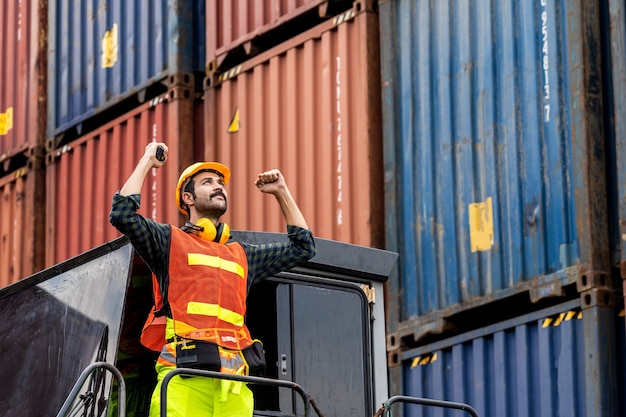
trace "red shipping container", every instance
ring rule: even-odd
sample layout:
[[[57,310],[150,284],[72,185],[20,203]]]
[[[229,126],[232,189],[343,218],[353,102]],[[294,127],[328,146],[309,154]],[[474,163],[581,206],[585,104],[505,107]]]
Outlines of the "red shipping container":
[[[354,9],[316,27],[228,71],[218,81],[207,77],[205,90],[206,126],[206,159],[222,162],[232,169],[232,179],[228,187],[230,198],[229,212],[223,217],[233,229],[275,232],[285,232],[285,226],[275,200],[257,191],[253,184],[256,174],[267,169],[280,169],[315,235],[323,238],[367,246],[384,247],[384,173],[382,167],[378,30],[377,14]]]
[[[5,287],[41,270],[44,268],[45,232],[44,222],[45,218],[45,191],[44,170],[40,168],[34,163],[37,159],[33,157],[30,163],[14,172],[0,179],[0,288]],[[40,157],[38,165],[43,165]]]
[[[296,31],[302,32],[307,21],[316,21],[327,16],[334,9],[344,10],[352,5],[352,1],[330,0],[252,0],[224,1],[219,0],[206,2],[206,47],[207,73],[215,72],[229,52],[241,46],[249,54],[253,48],[252,44],[271,31],[282,26],[285,30],[274,37],[286,36],[290,33]],[[284,28],[289,24],[293,24],[294,28]],[[269,39],[259,43],[269,43]]]
[[[201,136],[203,132],[202,119],[193,115],[202,114],[202,101],[184,98],[171,90],[168,94],[156,98],[119,118],[47,155],[46,179],[47,199],[46,223],[47,227],[46,266],[54,265],[120,236],[119,232],[109,223],[109,215],[113,194],[121,188],[143,154],[147,144],[152,141],[164,141],[169,149],[167,164],[149,175],[143,187],[140,214],[158,221],[179,224],[181,219],[175,203],[175,188],[180,172],[203,153]]]
[[[46,2],[30,1],[3,1],[0,7],[0,58],[0,161],[5,161],[21,153],[24,160],[20,167],[26,164],[28,150],[45,142],[46,116],[46,55],[45,34],[47,26]]]

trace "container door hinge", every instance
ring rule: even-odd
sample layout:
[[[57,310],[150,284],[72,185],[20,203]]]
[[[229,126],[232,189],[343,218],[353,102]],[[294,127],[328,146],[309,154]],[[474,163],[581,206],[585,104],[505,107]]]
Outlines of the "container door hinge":
[[[365,284],[364,283],[361,287],[366,296],[368,301],[371,305],[375,303],[375,288],[369,286]]]
[[[362,284],[361,288],[365,295],[368,301],[370,316],[370,321],[374,322],[375,318],[374,312],[375,296],[375,288],[368,286],[370,285]]]

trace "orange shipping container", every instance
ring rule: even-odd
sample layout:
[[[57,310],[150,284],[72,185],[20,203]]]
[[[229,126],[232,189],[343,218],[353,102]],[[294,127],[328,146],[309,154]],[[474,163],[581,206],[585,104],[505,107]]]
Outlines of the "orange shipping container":
[[[24,167],[0,179],[0,288],[3,288],[43,269],[45,244],[44,236],[45,186],[41,157],[31,156],[30,162]]]
[[[229,54],[238,53],[250,54],[261,48],[267,49],[268,44],[275,43],[276,39],[284,36],[289,37],[289,33],[300,33],[304,31],[307,25],[314,26],[309,22],[319,22],[336,12],[345,10],[352,6],[352,1],[340,0],[240,0],[235,2],[218,0],[206,2],[206,49],[207,69],[209,73],[216,71]]]
[[[152,172],[143,187],[140,213],[161,222],[179,224],[181,220],[175,205],[175,188],[180,172],[203,152],[201,139],[196,139],[204,130],[201,120],[197,120],[194,114],[202,114],[202,102],[184,98],[173,90],[167,95],[161,96],[90,133],[48,154],[46,167],[47,209],[46,215],[47,235],[46,265],[51,266],[120,236],[119,232],[109,223],[109,215],[113,193],[121,188],[143,154],[146,145],[151,141],[164,141],[169,147],[168,161],[163,167]]]
[[[318,237],[367,246],[380,247],[384,246],[384,177],[382,166],[380,103],[380,87],[377,13],[354,9],[316,27],[226,72],[217,80],[209,78],[205,81],[206,135],[206,157],[227,164],[232,169],[232,179],[229,185],[230,208],[224,219],[233,229],[275,232],[285,232],[285,227],[275,202],[255,190],[253,183],[256,173],[276,167],[282,171],[311,228]]]
[[[4,161],[3,171],[11,170],[12,161],[8,159],[21,156],[22,161],[19,167],[26,165],[29,150],[38,145],[43,145],[45,140],[46,111],[45,106],[46,72],[46,53],[45,36],[47,24],[46,2],[32,1],[2,1],[0,8],[0,79],[0,161]]]

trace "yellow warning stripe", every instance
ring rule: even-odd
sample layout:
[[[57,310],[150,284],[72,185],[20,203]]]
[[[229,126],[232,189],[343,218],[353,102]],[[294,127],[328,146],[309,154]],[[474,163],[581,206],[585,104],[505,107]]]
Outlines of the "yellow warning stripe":
[[[235,67],[234,67],[220,75],[218,79],[219,79],[220,82],[225,81],[236,76],[241,73],[242,67],[243,66],[239,65]]]
[[[411,368],[413,368],[417,366],[420,366],[434,363],[437,359],[437,353],[433,353],[433,354],[421,356],[414,358],[411,364]]]
[[[582,319],[582,310],[577,311],[573,310],[574,311],[569,311],[561,313],[556,316],[545,318],[542,323],[542,329],[550,326],[556,327],[560,325],[565,321],[569,321],[573,319]]]

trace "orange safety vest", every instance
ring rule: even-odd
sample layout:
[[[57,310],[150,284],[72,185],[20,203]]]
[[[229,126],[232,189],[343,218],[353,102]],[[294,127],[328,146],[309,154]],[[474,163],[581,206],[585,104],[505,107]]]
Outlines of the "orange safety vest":
[[[240,350],[252,344],[252,340],[248,329],[244,322],[246,310],[247,277],[248,273],[247,258],[242,246],[236,243],[226,245],[205,240],[194,234],[187,233],[176,227],[171,227],[172,232],[169,257],[169,274],[168,299],[172,315],[175,335],[185,338],[209,341],[228,349]],[[151,311],[141,336],[141,341],[144,346],[159,352],[165,343],[165,317],[156,317]],[[156,278],[153,273],[153,287],[156,310],[163,307],[162,295]]]

